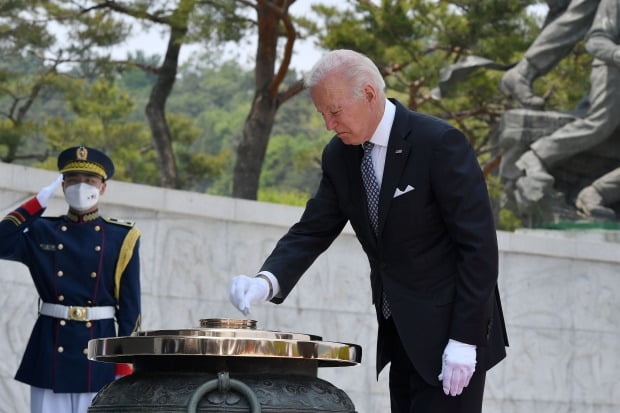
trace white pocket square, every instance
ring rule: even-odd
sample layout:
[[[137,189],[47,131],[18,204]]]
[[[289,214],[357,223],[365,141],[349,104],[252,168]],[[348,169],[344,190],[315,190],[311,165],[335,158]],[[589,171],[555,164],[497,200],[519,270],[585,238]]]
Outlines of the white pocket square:
[[[395,190],[394,196],[393,197],[395,198],[402,195],[415,189],[415,188],[408,184],[404,190],[401,190],[397,187]]]

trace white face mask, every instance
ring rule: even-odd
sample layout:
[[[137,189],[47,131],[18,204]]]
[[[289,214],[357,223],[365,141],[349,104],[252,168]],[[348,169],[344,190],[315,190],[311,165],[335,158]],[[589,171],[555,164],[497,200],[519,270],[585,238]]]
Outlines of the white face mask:
[[[72,209],[79,211],[84,211],[90,209],[98,203],[100,192],[99,188],[85,183],[80,183],[69,186],[65,188],[65,199]]]

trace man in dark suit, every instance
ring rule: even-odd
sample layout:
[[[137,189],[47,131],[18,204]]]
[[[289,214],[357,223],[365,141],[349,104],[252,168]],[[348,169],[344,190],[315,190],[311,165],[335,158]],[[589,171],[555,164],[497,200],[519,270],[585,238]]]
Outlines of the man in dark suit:
[[[100,198],[114,172],[114,165],[107,155],[93,148],[80,146],[66,149],[58,156],[58,167],[60,174],[57,179],[0,221],[0,258],[20,262],[28,267],[39,297],[39,313],[15,379],[31,386],[31,413],[86,413],[93,397],[102,387],[114,380],[116,376],[128,373],[129,365],[95,362],[87,359],[88,340],[98,338],[129,335],[140,326],[140,278],[139,245],[140,231],[131,223],[100,216],[98,207]],[[61,184],[69,208],[67,214],[59,217],[41,216]]]
[[[256,277],[238,275],[231,280],[229,295],[232,303],[247,316],[253,304],[268,300],[280,304],[314,260],[325,251],[349,220],[368,258],[371,270],[370,279],[379,327],[377,351],[377,374],[391,361],[389,381],[392,413],[481,412],[486,371],[505,357],[506,336],[497,289],[498,255],[495,227],[485,182],[474,152],[464,135],[445,121],[408,110],[395,100],[385,98],[385,84],[374,62],[361,54],[348,50],[336,50],[325,55],[311,70],[306,79],[312,101],[323,117],[327,128],[337,134],[325,148],[322,157],[322,177],[316,194],[309,201],[301,218],[278,243]]]

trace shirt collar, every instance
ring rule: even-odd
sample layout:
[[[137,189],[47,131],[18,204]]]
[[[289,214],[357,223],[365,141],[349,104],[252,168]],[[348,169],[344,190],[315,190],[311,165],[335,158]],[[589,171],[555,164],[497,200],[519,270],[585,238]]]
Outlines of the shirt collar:
[[[386,98],[385,102],[385,107],[383,116],[370,140],[374,145],[382,146],[387,147],[388,145],[389,137],[395,116],[395,105]]]

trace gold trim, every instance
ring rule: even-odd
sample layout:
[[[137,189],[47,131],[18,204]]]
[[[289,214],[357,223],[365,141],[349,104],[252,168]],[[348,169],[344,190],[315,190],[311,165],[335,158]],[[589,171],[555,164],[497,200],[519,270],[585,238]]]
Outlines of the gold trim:
[[[134,333],[137,333],[141,331],[141,314],[139,314],[136,320],[136,322],[132,331],[132,335]]]
[[[11,212],[10,211],[9,215],[13,216],[17,219],[22,223],[26,221],[26,219],[23,214],[18,211],[19,210],[15,210]]]
[[[58,171],[63,174],[73,172],[83,172],[94,173],[101,176],[105,179],[107,179],[107,175],[105,169],[100,165],[90,161],[78,160],[69,162],[62,168]]]
[[[18,220],[16,217],[10,214],[1,219],[3,220],[1,221],[7,221],[12,223],[16,226],[20,226],[23,222]]]
[[[125,237],[121,246],[119,257],[115,271],[115,286],[114,295],[117,302],[119,302],[120,294],[120,283],[124,272],[129,262],[133,255],[133,251],[137,241],[141,234],[137,227],[132,227]]]
[[[67,217],[73,222],[77,223],[78,222],[88,222],[93,221],[100,217],[99,209],[94,211],[83,215],[78,215],[70,211],[67,213]]]

